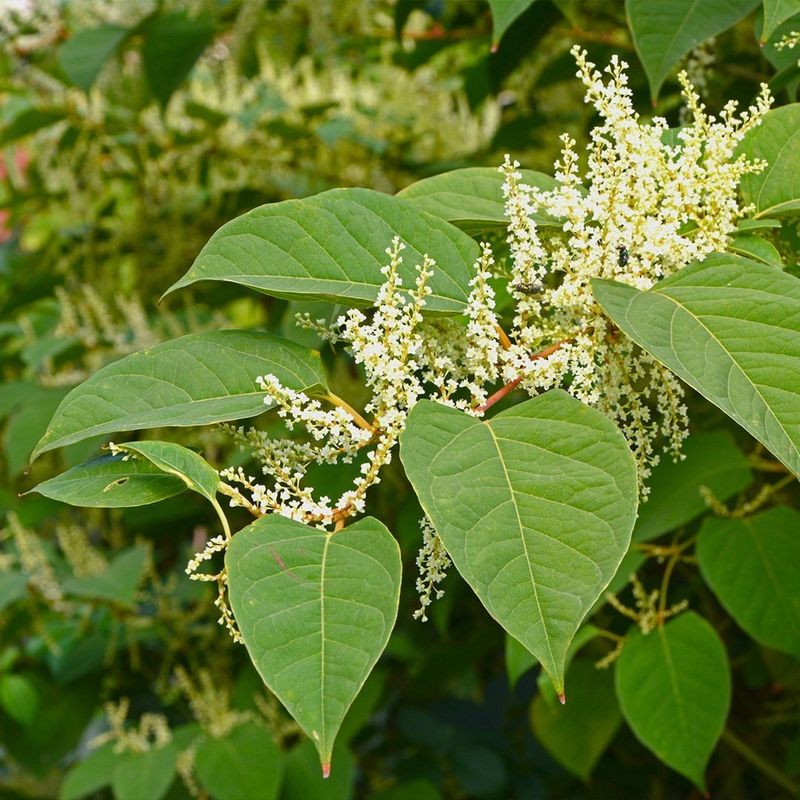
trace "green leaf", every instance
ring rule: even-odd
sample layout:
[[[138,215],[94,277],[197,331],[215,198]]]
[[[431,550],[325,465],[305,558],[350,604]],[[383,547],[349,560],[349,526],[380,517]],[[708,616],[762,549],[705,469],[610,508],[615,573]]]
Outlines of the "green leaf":
[[[67,393],[65,389],[56,388],[31,392],[23,404],[13,410],[3,433],[3,441],[9,475],[15,476],[24,470],[37,443],[46,429],[48,422]]]
[[[23,573],[15,571],[9,571],[7,572],[0,572],[0,611],[4,610],[18,601],[27,596],[27,578]]]
[[[418,181],[399,192],[397,196],[426,212],[456,226],[471,235],[507,229],[508,221],[504,214],[504,201],[502,192],[503,178],[496,168],[476,167],[455,170]],[[548,175],[530,170],[520,170],[523,183],[548,191],[554,187],[556,181]],[[560,226],[561,222],[546,214],[538,212],[531,217],[540,226]]]
[[[538,663],[536,659],[530,651],[520,642],[510,634],[506,633],[505,638],[505,656],[506,672],[509,685],[512,689],[521,677],[531,669]]]
[[[778,27],[791,17],[800,13],[800,0],[763,0],[764,17],[761,35],[759,40],[761,44],[766,43]]]
[[[69,596],[98,600],[106,600],[130,607],[134,605],[137,590],[143,578],[148,556],[148,548],[142,544],[127,549],[116,555],[107,568],[99,574],[81,578],[73,577],[66,578],[63,582],[63,588]]]
[[[304,739],[285,756],[285,770],[281,796],[281,800],[348,800],[352,797],[355,774],[355,763],[351,752],[339,742],[334,749],[334,757],[336,768],[328,779],[323,779],[320,773],[318,756],[312,743]],[[418,796],[414,794],[414,800],[419,800]]]
[[[401,460],[421,502],[455,565],[492,616],[535,655],[549,675],[558,694],[562,694],[567,649],[588,610],[614,575],[629,545],[637,504],[637,486],[634,460],[620,432],[604,415],[557,389],[520,404],[484,422],[465,413],[427,400],[415,405],[401,440]]]
[[[33,459],[43,452],[97,435],[157,427],[203,425],[255,416],[268,408],[256,383],[257,376],[272,373],[287,387],[298,390],[324,386],[325,382],[319,355],[267,333],[229,330],[189,335],[159,344],[116,361],[99,370],[65,397],[57,409],[44,435],[34,450]]]
[[[23,674],[10,674],[0,675],[0,703],[8,714],[12,718],[25,727],[30,727],[35,720],[39,705],[39,696],[34,683]]]
[[[769,449],[797,476],[800,468],[800,280],[784,272],[734,255],[712,255],[703,262],[685,268],[646,293],[615,282],[594,279],[593,284],[595,296],[611,319],[627,335],[723,411]]]
[[[282,765],[280,752],[274,743],[270,734],[264,727],[253,722],[244,722],[222,738],[207,737],[197,748],[195,762],[196,775],[201,786],[216,800],[274,800],[277,796],[281,781]]]
[[[125,460],[122,455],[104,455],[86,463],[72,468],[57,476],[41,483],[29,490],[61,502],[80,507],[130,507],[151,504],[174,496],[186,490],[186,484],[174,475],[166,474],[159,468],[146,461],[131,459]]]
[[[0,146],[3,147],[64,119],[66,111],[59,109],[42,109],[30,107],[22,111],[0,128]]]
[[[571,665],[567,674],[570,687],[570,702],[563,706],[549,704],[540,694],[535,697],[531,707],[531,723],[535,735],[551,756],[569,772],[587,782],[598,760],[612,740],[621,723],[622,719],[614,691],[614,680],[611,670],[596,668],[590,661],[576,660]]]
[[[159,14],[147,25],[142,53],[144,70],[148,83],[153,94],[164,107],[174,92],[188,76],[196,62],[212,41],[214,33],[214,22],[205,15],[190,17],[185,10]]]
[[[108,743],[93,751],[87,756],[68,770],[60,787],[58,796],[59,800],[76,800],[95,793],[111,783],[111,774],[116,763],[120,760],[121,756],[114,752],[114,743]]]
[[[733,252],[779,269],[784,268],[780,253],[772,243],[758,236],[743,234],[738,234],[732,238],[728,249]]]
[[[762,171],[743,176],[740,185],[744,203],[754,204],[757,217],[772,217],[800,213],[800,178],[796,167],[800,159],[800,104],[796,103],[770,110],[764,117],[760,125],[748,132],[737,151],[752,159],[762,159],[768,163]]]
[[[728,431],[704,431],[690,435],[683,447],[684,460],[677,461],[665,456],[653,470],[649,482],[650,494],[646,502],[641,504],[633,536],[634,540],[645,543],[687,523],[708,510],[700,491],[704,485],[723,503],[746,488],[752,482],[752,473],[747,459],[737,446]]]
[[[535,0],[488,0],[493,20],[493,33],[492,37],[493,45],[496,48],[505,33],[514,21],[518,18],[532,5]]]
[[[146,440],[135,442],[128,442],[117,446],[122,452],[139,455],[162,472],[174,476],[188,488],[209,500],[212,504],[216,503],[216,495],[220,482],[219,473],[198,454],[183,446],[169,442]],[[133,459],[134,464],[138,459]]]
[[[381,523],[367,516],[333,535],[276,515],[264,517],[236,534],[225,553],[231,605],[249,655],[262,677],[318,748],[324,772],[329,770],[334,740],[346,713],[386,645],[397,615],[401,568],[400,553],[396,541]]]
[[[700,532],[696,552],[702,575],[722,604],[742,628],[759,643],[800,657],[800,537],[800,512],[781,505],[747,519],[707,518]]]
[[[478,256],[478,244],[457,228],[420,210],[404,200],[367,189],[335,189],[308,198],[263,205],[225,224],[209,240],[185,276],[172,286],[166,294],[202,280],[217,280],[235,283],[271,295],[292,299],[322,299],[348,306],[371,305],[385,279],[380,270],[388,259],[385,251],[396,234],[406,244],[400,273],[406,287],[413,287],[416,274],[415,267],[427,253],[438,262],[431,280],[426,309],[435,312],[459,312],[466,306],[473,265]]]
[[[759,0],[658,0],[626,0],[626,10],[632,37],[649,82],[652,98],[655,100],[664,81],[680,59],[701,42],[726,30],[758,5]]]
[[[115,800],[160,800],[165,796],[171,785],[176,773],[177,748],[171,743],[159,749],[155,749],[140,753],[128,752],[114,767],[111,777],[111,782]]]
[[[628,637],[616,667],[616,691],[623,715],[638,739],[662,761],[688,778],[705,792],[704,772],[711,754],[722,732],[730,705],[731,689],[730,667],[724,647],[716,632],[705,620],[693,612],[686,612],[645,636],[636,628]]]
[[[57,58],[63,72],[74,85],[86,92],[91,88],[105,63],[129,34],[128,29],[114,25],[104,25],[93,28],[85,28],[76,32],[58,48]]]

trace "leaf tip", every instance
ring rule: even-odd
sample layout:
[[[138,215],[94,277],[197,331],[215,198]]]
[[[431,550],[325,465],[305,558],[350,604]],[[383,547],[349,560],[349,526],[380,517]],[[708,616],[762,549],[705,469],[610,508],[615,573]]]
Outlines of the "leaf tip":
[[[331,766],[330,761],[326,763],[322,763],[322,775],[323,779],[328,779],[330,775],[331,770]]]
[[[561,705],[565,705],[566,703],[566,699],[565,692],[561,691],[558,695],[558,699]]]
[[[499,41],[493,41],[490,47],[490,53],[493,54],[497,53],[497,52],[499,48]]]

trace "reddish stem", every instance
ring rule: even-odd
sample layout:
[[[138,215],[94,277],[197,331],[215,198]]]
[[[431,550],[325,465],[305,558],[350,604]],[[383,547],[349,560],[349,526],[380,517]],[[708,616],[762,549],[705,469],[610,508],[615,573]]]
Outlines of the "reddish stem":
[[[501,400],[513,391],[520,383],[524,379],[525,375],[520,375],[502,387],[487,399],[477,410],[483,412]],[[569,339],[564,339],[531,356],[531,361],[539,360],[548,357],[557,351],[571,340]]]

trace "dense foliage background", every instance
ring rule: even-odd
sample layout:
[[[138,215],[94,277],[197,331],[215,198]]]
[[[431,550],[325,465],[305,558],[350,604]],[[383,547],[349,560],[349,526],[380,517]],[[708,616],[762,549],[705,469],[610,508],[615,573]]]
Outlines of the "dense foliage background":
[[[314,334],[294,328],[294,313],[311,305],[235,293],[216,285],[157,299],[182,274],[218,226],[254,206],[343,186],[364,186],[392,194],[423,177],[462,166],[497,166],[508,151],[525,167],[550,172],[565,130],[583,144],[593,120],[568,49],[577,41],[602,65],[616,52],[630,63],[631,85],[643,116],[666,115],[674,127],[682,121],[673,69],[660,90],[650,84],[635,51],[623,2],[600,0],[251,0],[124,3],[76,0],[0,6],[0,208],[0,351],[4,533],[0,574],[0,797],[108,797],[109,762],[90,758],[89,742],[109,727],[103,703],[128,698],[131,721],[156,713],[184,745],[232,714],[269,728],[277,746],[265,770],[283,774],[282,788],[266,789],[260,775],[240,776],[232,760],[211,753],[226,789],[198,788],[181,764],[149,764],[149,789],[123,770],[114,772],[113,795],[120,800],[161,796],[153,786],[167,786],[169,799],[207,790],[214,797],[349,798],[382,799],[700,797],[700,792],[657,760],[624,725],[614,696],[612,670],[594,669],[614,643],[594,637],[574,664],[575,698],[560,712],[531,660],[514,648],[453,570],[425,625],[413,620],[420,508],[396,464],[369,503],[399,537],[406,568],[397,630],[343,728],[333,777],[323,784],[313,748],[262,686],[245,653],[216,626],[212,592],[185,579],[183,567],[216,522],[201,498],[186,495],[141,508],[80,510],[25,492],[39,481],[92,455],[105,439],[82,442],[28,464],[30,454],[60,400],[73,385],[116,358],[183,333],[227,327],[261,327],[316,347]],[[704,614],[723,639],[733,667],[733,708],[706,778],[715,798],[792,797],[800,780],[800,664],[795,657],[758,644],[737,625],[701,579],[693,556],[664,548],[690,538],[722,502],[747,513],[749,500],[798,506],[797,488],[743,431],[694,395],[686,461],[656,467],[624,576],[614,584],[622,602],[633,605],[627,574]],[[739,3],[743,12],[685,62],[713,110],[732,97],[748,105],[766,80],[781,104],[795,100],[798,51],[774,48],[784,34],[800,28],[800,7],[759,43],[764,14],[757,2]],[[771,233],[767,253],[797,275],[798,230],[794,217]],[[241,460],[213,427],[186,434],[220,465]],[[360,385],[349,365],[321,348],[332,385],[356,402]],[[598,619],[609,632],[627,630],[625,615],[605,605]],[[321,471],[315,483],[335,491],[352,477]],[[265,794],[227,793],[251,780]],[[797,599],[789,598],[792,624],[799,629]]]

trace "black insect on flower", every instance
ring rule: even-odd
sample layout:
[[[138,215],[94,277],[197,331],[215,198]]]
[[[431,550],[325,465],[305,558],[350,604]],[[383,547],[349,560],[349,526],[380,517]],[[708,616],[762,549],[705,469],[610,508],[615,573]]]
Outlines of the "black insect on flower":
[[[619,267],[623,268],[627,266],[629,262],[630,255],[628,249],[624,246],[620,246],[618,249],[618,263]]]
[[[517,283],[512,285],[512,288],[517,292],[529,295],[538,295],[542,293],[544,289],[543,283]]]

